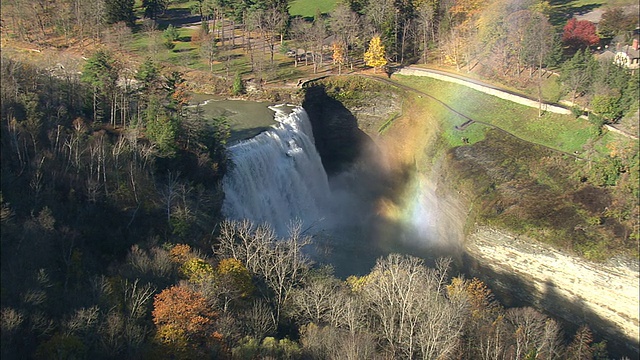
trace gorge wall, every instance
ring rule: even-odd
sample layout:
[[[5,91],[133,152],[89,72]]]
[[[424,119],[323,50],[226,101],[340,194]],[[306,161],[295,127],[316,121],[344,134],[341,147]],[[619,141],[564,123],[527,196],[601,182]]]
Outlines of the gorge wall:
[[[328,173],[332,174],[345,169],[356,160],[370,139],[359,127],[356,117],[340,102],[327,95],[323,87],[313,86],[307,88],[302,106],[308,112],[313,129],[316,147],[321,156],[323,164]]]
[[[357,158],[363,143],[370,141],[394,164],[400,163],[409,164],[409,169],[399,170],[401,181],[393,198],[384,208],[396,208],[396,213],[409,212],[416,223],[431,221],[438,238],[445,238],[444,243],[458,243],[457,237],[462,237],[463,248],[461,252],[440,252],[455,257],[466,275],[479,277],[491,286],[501,302],[515,306],[531,305],[573,324],[586,324],[609,341],[611,353],[617,356],[637,356],[639,333],[638,294],[640,293],[637,261],[626,262],[594,263],[528,239],[474,224],[472,211],[474,198],[451,187],[451,167],[455,165],[455,156],[434,152],[438,135],[438,122],[430,117],[415,119],[410,108],[382,137],[375,129],[370,116],[362,122],[357,110],[326,95],[321,87],[309,89],[304,105],[309,113],[317,139],[318,149],[328,169],[336,172]],[[368,106],[359,106],[370,109],[369,113],[380,113],[379,124],[385,121],[390,113],[377,104],[374,96]],[[438,244],[402,249],[419,254],[424,252],[433,254]],[[422,211],[415,212],[416,207],[435,207],[435,216]],[[399,216],[386,216],[403,224]],[[394,106],[402,107],[399,98]],[[422,162],[429,162],[429,166],[422,166]],[[418,200],[429,197],[434,198],[423,201]],[[403,241],[406,236],[395,240]],[[350,150],[341,153],[345,147]]]
[[[637,264],[619,259],[597,264],[563,252],[523,236],[518,236],[479,225],[468,237],[466,243],[466,273],[485,278],[505,305],[513,305],[530,304],[570,323],[576,325],[586,323],[601,336],[608,339],[610,352],[619,356],[637,352],[639,333],[638,295],[640,282]]]

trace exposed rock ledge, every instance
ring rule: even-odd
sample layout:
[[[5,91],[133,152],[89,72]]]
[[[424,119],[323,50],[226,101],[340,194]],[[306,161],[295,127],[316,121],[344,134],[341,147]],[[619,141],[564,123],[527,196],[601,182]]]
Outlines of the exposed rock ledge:
[[[521,237],[516,237],[485,227],[478,227],[476,231],[467,238],[467,251],[482,267],[490,269],[498,277],[518,277],[522,285],[533,293],[529,299],[534,304],[543,306],[546,310],[575,323],[585,322],[598,331],[603,331],[620,340],[620,335],[627,338],[626,345],[637,348],[640,339],[639,314],[640,275],[637,262],[611,261],[606,264],[596,264],[561,252],[549,246]],[[500,279],[498,286],[510,286]],[[520,292],[512,287],[511,292]]]

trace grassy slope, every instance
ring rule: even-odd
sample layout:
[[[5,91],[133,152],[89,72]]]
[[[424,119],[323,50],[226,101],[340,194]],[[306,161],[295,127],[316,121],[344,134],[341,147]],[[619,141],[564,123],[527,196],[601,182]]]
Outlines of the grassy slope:
[[[621,149],[629,153],[638,153],[638,142],[612,133],[596,136],[594,127],[585,120],[552,114],[539,119],[535,109],[525,107],[456,85],[432,79],[397,76],[400,82],[437,97],[458,111],[475,119],[503,128],[520,138],[566,152],[578,151],[580,155],[593,161],[578,161],[540,146],[525,142],[477,123],[461,132],[453,128],[466,120],[429,98],[412,94],[407,95],[410,105],[404,110],[412,113],[410,117],[427,121],[437,117],[441,143],[426,154],[418,154],[416,158],[424,166],[419,166],[424,172],[428,170],[437,153],[447,152],[450,165],[444,176],[444,183],[469,198],[478,220],[493,226],[507,229],[517,234],[525,234],[592,259],[605,259],[615,254],[622,253],[638,256],[636,239],[629,235],[638,211],[637,203],[628,191],[633,185],[625,172],[616,187],[601,187],[590,184],[597,174],[592,170],[609,160],[613,149]],[[414,137],[418,128],[414,127],[407,136]],[[469,138],[469,144],[463,144],[461,137]]]
[[[458,85],[424,77],[415,77],[397,76],[396,79],[401,83],[432,95],[448,104],[458,111],[476,120],[497,126],[525,140],[543,145],[566,152],[572,153],[576,151],[581,152],[582,146],[593,134],[593,126],[586,121],[571,116],[548,113],[539,118],[537,109],[526,107]],[[447,112],[443,121],[449,122],[449,127],[462,124],[466,120],[454,114]],[[463,136],[470,137],[465,132],[459,132],[458,138]],[[456,136],[451,133],[451,137],[454,142]],[[475,124],[467,129],[474,128]],[[468,130],[473,134],[473,130]]]

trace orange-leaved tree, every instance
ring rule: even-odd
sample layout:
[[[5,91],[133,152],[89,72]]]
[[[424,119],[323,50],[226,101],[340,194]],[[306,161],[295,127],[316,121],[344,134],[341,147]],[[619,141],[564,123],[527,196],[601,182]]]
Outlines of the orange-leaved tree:
[[[161,346],[164,352],[174,358],[189,358],[207,352],[207,349],[217,345],[220,340],[219,334],[213,330],[214,322],[217,315],[211,308],[204,297],[197,292],[182,286],[173,286],[156,295],[154,299],[153,321],[157,327],[156,340]]]
[[[374,73],[378,67],[379,68],[387,64],[387,61],[385,55],[385,50],[384,46],[381,42],[380,36],[374,36],[370,41],[368,49],[364,55],[365,64],[374,68]]]

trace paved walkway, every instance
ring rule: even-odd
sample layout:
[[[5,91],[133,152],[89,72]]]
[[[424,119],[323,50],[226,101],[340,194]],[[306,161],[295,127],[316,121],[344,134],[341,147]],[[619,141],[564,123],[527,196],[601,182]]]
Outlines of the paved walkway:
[[[470,125],[474,123],[478,123],[497,130],[507,135],[532,144],[551,150],[551,151],[575,158],[581,160],[592,161],[581,157],[576,154],[563,151],[549,146],[524,139],[496,125],[474,119],[458,111],[450,106],[445,102],[432,95],[408,86],[398,83],[392,79],[376,76],[357,74],[353,75],[361,76],[378,81],[385,82],[393,86],[425,96],[437,102],[452,112],[466,120],[463,124],[455,126],[455,130],[463,130]]]
[[[492,85],[476,80],[463,77],[458,75],[436,70],[413,67],[409,66],[401,69],[395,73],[400,75],[423,76],[458,84],[506,100],[537,109],[540,103],[537,100],[503,89],[498,88]],[[542,107],[543,111],[567,115],[572,114],[571,110],[560,105],[543,102]]]

